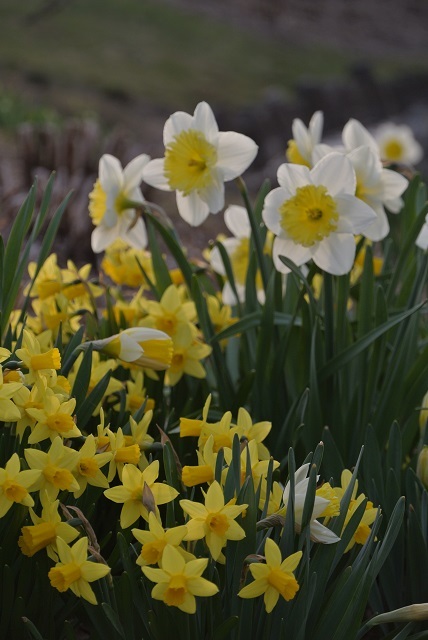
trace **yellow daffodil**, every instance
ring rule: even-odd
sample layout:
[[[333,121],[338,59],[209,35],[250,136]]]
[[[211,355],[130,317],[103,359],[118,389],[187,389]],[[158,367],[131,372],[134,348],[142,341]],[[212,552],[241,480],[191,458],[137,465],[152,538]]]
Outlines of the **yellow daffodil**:
[[[87,560],[88,546],[88,540],[86,537],[79,540],[70,548],[65,541],[58,537],[57,540],[57,547],[59,559],[55,567],[50,570],[48,574],[51,585],[59,591],[64,592],[69,589],[78,597],[82,597],[92,604],[96,605],[97,601],[96,597],[89,583],[104,577],[110,572],[110,568],[106,564],[92,562]]]
[[[269,464],[269,460],[259,460],[258,453],[258,446],[256,440],[251,440],[243,447],[240,458],[241,467],[240,472],[241,484],[243,484],[247,475],[248,468],[250,468],[255,488],[259,485],[261,479],[267,476]],[[227,464],[230,465],[232,460],[232,449],[228,448],[225,448],[224,453],[224,457]],[[273,470],[276,470],[279,466],[279,461],[273,461]]]
[[[138,445],[140,452],[140,458],[137,464],[140,470],[144,470],[148,465],[148,461],[144,452],[155,440],[149,435],[147,433],[148,428],[152,420],[153,415],[153,411],[151,410],[146,412],[142,419],[138,424],[131,415],[129,420],[131,433],[130,435],[125,435],[125,441],[128,446]]]
[[[142,472],[135,466],[131,464],[126,464],[123,469],[122,476],[122,485],[108,489],[103,493],[106,497],[114,502],[123,504],[120,519],[121,528],[125,529],[137,521],[140,516],[148,521],[150,511],[154,511],[157,517],[159,517],[159,513],[157,505],[168,503],[175,499],[178,493],[174,488],[164,483],[159,483],[155,482],[159,474],[159,461],[155,460]]]
[[[142,570],[149,580],[156,583],[151,592],[152,598],[163,601],[167,606],[174,606],[187,613],[192,614],[196,613],[196,603],[195,596],[209,597],[218,593],[218,586],[201,577],[208,564],[208,559],[196,559],[186,563],[179,551],[171,545],[167,545],[164,550],[162,560],[162,568],[160,569],[144,566]]]
[[[177,333],[173,340],[173,355],[170,367],[166,373],[165,378],[166,385],[175,386],[185,373],[186,374],[196,378],[201,379],[206,377],[206,372],[201,362],[211,354],[212,350],[211,346],[203,343],[194,337],[193,332],[185,326],[184,330]]]
[[[80,488],[74,491],[75,499],[81,496],[85,490],[88,484],[97,487],[108,488],[109,484],[107,479],[100,470],[114,457],[112,452],[97,453],[97,446],[95,437],[90,434],[81,448],[77,453],[78,455],[74,467],[73,472]]]
[[[247,410],[243,407],[239,408],[236,425],[240,439],[244,438],[249,441],[253,440],[257,443],[257,447],[259,460],[265,460],[270,458],[270,454],[263,441],[271,431],[272,423],[267,421],[258,422],[253,424],[251,417]]]
[[[48,451],[46,452],[33,448],[29,448],[25,449],[24,454],[27,462],[30,468],[38,471],[38,477],[34,484],[34,490],[39,491],[46,492],[50,500],[55,500],[59,492],[65,490],[74,492],[79,490],[79,485],[72,472],[76,465],[78,460],[79,454],[74,450],[69,447],[65,447],[62,440],[58,435],[53,441]]]
[[[270,613],[276,605],[281,595],[287,601],[293,599],[299,589],[299,585],[293,573],[297,567],[302,556],[301,550],[282,560],[281,552],[277,544],[268,537],[265,544],[265,554],[266,564],[256,563],[249,564],[249,569],[255,581],[249,584],[239,591],[238,595],[242,598],[254,598],[264,594],[264,600],[266,612]]]
[[[180,294],[179,288],[172,283],[164,292],[159,302],[148,300],[146,308],[147,312],[147,316],[142,322],[143,326],[151,327],[167,333],[171,337],[175,336],[182,325],[187,325],[193,323],[196,319],[196,311],[194,302],[189,300],[183,301]]]
[[[20,471],[20,460],[17,453],[14,453],[5,465],[5,468],[0,468],[0,519],[7,513],[14,503],[16,503],[31,507],[34,506],[34,501],[29,494],[29,490],[38,478],[39,472],[32,470]]]
[[[140,460],[141,454],[139,445],[135,443],[128,443],[121,427],[119,427],[116,433],[107,428],[106,434],[108,437],[109,446],[105,449],[113,454],[110,460],[108,475],[108,482],[112,481],[117,472],[120,480],[122,480],[122,473],[125,464],[128,464],[137,466]],[[101,444],[98,440],[98,446]]]
[[[187,532],[187,527],[183,525],[164,530],[162,526],[158,521],[154,513],[149,513],[149,531],[142,530],[134,528],[132,532],[134,536],[142,545],[141,551],[136,563],[142,567],[148,565],[157,564],[161,565],[163,553],[167,545],[175,547],[185,559],[190,559],[194,557],[190,554],[186,552],[179,546]]]
[[[197,540],[205,538],[207,545],[214,560],[219,559],[222,549],[229,540],[242,540],[245,536],[245,532],[235,520],[249,505],[237,505],[229,503],[225,505],[223,492],[219,483],[215,481],[210,486],[205,496],[205,505],[187,500],[181,500],[180,505],[185,513],[189,515],[191,519],[186,524],[188,532],[184,540]]]
[[[20,412],[20,417],[15,427],[15,431],[17,436],[22,439],[24,433],[27,428],[33,429],[37,422],[36,418],[31,416],[27,411],[27,409],[43,409],[43,403],[47,387],[47,378],[42,379],[32,386],[31,390],[26,386],[21,386],[13,396],[14,401]]]
[[[372,501],[367,501],[366,507],[361,520],[354,534],[345,551],[349,551],[356,543],[363,545],[371,533],[370,526],[374,521],[377,515],[378,509],[374,508]],[[357,497],[358,485],[358,480],[356,480],[353,489],[350,502],[343,527],[342,532],[344,531],[353,514],[358,507],[365,499],[365,495],[360,493]],[[351,470],[343,469],[341,476],[341,486],[333,488],[334,492],[340,501],[351,481],[352,475]]]
[[[73,415],[76,403],[74,397],[64,402],[62,397],[55,395],[51,389],[47,388],[43,400],[43,408],[27,408],[26,412],[37,421],[35,426],[30,435],[28,441],[29,444],[34,444],[49,438],[53,440],[59,435],[63,438],[71,438],[78,437],[82,434],[74,422]]]
[[[208,414],[212,398],[212,395],[210,394],[205,402],[204,407],[202,413],[202,419],[180,418],[180,437],[184,437],[193,436],[200,437],[203,427],[207,424]]]
[[[104,339],[91,342],[86,344],[91,344],[96,351],[102,351],[107,354],[125,362],[144,367],[156,370],[163,370],[168,368],[171,363],[173,352],[173,347],[171,338],[164,332],[154,329],[142,327],[135,327],[124,330],[120,333]]]
[[[191,466],[187,465],[182,467],[182,481],[185,486],[190,487],[205,483],[211,484],[214,481],[217,456],[218,454],[214,452],[214,437],[210,435],[205,444],[202,452],[197,451],[198,461],[198,466]]]
[[[131,378],[125,382],[126,388],[126,401],[125,410],[134,413],[145,403],[145,412],[148,412],[154,409],[154,399],[148,398],[146,390],[144,386],[144,376],[143,371],[140,370],[135,372],[131,372]],[[119,409],[119,404],[113,408]]]
[[[40,492],[40,498],[42,506],[42,512],[39,518],[31,507],[29,511],[33,525],[22,527],[22,534],[18,540],[18,544],[23,554],[30,557],[42,549],[46,547],[47,554],[55,563],[58,559],[56,541],[58,537],[68,543],[78,537],[79,533],[75,528],[62,521],[58,512],[59,500],[52,502],[49,498],[46,492]]]
[[[101,264],[101,268],[112,280],[116,284],[134,287],[147,287],[148,285],[140,267],[140,264],[151,280],[154,280],[151,252],[145,250],[132,248],[118,238],[113,244],[106,248],[106,252]]]

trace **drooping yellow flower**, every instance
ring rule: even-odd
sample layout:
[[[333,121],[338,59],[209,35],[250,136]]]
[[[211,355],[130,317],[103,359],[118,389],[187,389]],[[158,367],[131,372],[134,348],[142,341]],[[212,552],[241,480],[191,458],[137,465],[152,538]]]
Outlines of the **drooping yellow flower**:
[[[208,414],[212,398],[212,395],[210,394],[207,399],[204,405],[202,413],[202,419],[193,419],[184,417],[180,418],[180,437],[184,437],[193,436],[200,437],[203,427],[207,424]]]
[[[29,490],[37,479],[38,475],[38,471],[28,470],[20,471],[20,460],[17,453],[14,453],[5,465],[5,468],[0,468],[0,519],[7,513],[14,503],[18,503],[30,507],[34,506],[34,501],[29,494]]]
[[[47,387],[47,378],[42,379],[32,386],[31,390],[26,386],[22,385],[16,392],[13,397],[13,399],[20,412],[20,417],[15,427],[15,433],[21,440],[26,429],[29,428],[32,430],[37,422],[36,418],[31,416],[27,411],[27,409],[43,409],[43,403]]]
[[[217,456],[218,454],[214,452],[214,437],[210,435],[203,448],[203,452],[197,451],[198,461],[198,466],[191,466],[187,465],[182,467],[182,481],[185,486],[190,487],[205,483],[211,484],[214,481]]]
[[[81,449],[77,452],[78,456],[76,460],[73,472],[80,488],[74,491],[75,499],[81,496],[88,485],[100,487],[104,488],[108,488],[109,484],[107,479],[100,470],[110,461],[113,456],[112,452],[97,453],[97,446],[95,438],[91,433],[86,439]]]
[[[50,500],[55,500],[59,492],[65,490],[74,492],[79,490],[79,484],[73,475],[72,471],[76,465],[79,457],[79,453],[69,447],[65,447],[62,440],[58,435],[53,441],[48,451],[46,452],[33,448],[29,448],[25,449],[24,454],[27,462],[30,468],[38,472],[38,476],[33,486],[35,491],[39,491],[46,492]]]
[[[356,543],[360,544],[364,544],[371,533],[370,526],[374,521],[377,515],[378,509],[373,507],[373,503],[368,501],[364,512],[360,522],[354,534],[345,551],[345,553],[351,549]],[[353,489],[350,502],[343,527],[342,532],[343,532],[352,516],[358,507],[365,499],[365,495],[362,493],[357,496],[358,484],[358,480],[356,480]],[[341,476],[341,487],[334,487],[334,491],[339,500],[341,500],[347,488],[351,481],[352,475],[351,470],[343,469]]]
[[[88,548],[88,539],[85,537],[80,539],[70,548],[65,541],[58,537],[57,540],[57,547],[59,559],[55,567],[50,570],[48,574],[49,579],[52,586],[61,592],[71,589],[76,596],[83,598],[92,604],[96,605],[97,601],[96,597],[89,583],[106,576],[110,571],[110,567],[104,564],[92,562],[87,560]]]
[[[61,359],[59,350],[55,348],[50,349],[46,352],[42,352],[40,344],[36,338],[28,330],[24,330],[22,348],[16,350],[16,355],[23,363],[24,367],[28,369],[26,376],[26,383],[30,384],[37,380],[40,375],[49,376],[56,370],[61,369]]]
[[[62,280],[61,275],[61,270],[57,263],[57,257],[55,253],[53,253],[48,256],[37,275],[30,292],[30,297],[37,297],[43,300],[53,297],[61,291]],[[30,262],[28,266],[28,271],[32,281],[37,271],[37,262]],[[29,287],[24,292],[26,295],[29,291]]]
[[[319,517],[334,517],[340,514],[340,501],[338,497],[330,483],[326,482],[316,490],[316,495],[325,499],[329,501],[329,503],[326,507],[321,513]]]
[[[140,371],[131,372],[131,379],[127,380],[125,384],[126,386],[126,399],[125,410],[134,413],[139,410],[141,406],[145,403],[145,412],[153,411],[155,403],[154,400],[148,397],[144,384],[144,376],[143,371],[139,370]],[[119,408],[119,404],[113,408],[118,409]]]
[[[238,318],[232,317],[232,309],[230,305],[226,304],[222,304],[218,297],[211,295],[206,295],[207,308],[215,333],[219,333],[237,322]],[[219,343],[223,348],[226,344],[227,340],[223,340]]]
[[[49,438],[53,440],[59,435],[63,438],[69,438],[78,437],[82,434],[74,422],[73,415],[76,403],[76,399],[72,398],[64,402],[62,396],[56,396],[51,389],[47,388],[43,400],[43,408],[27,408],[26,410],[29,415],[37,420],[36,424],[28,440],[28,444],[34,444]]]
[[[140,452],[140,458],[138,462],[138,466],[142,471],[149,465],[144,451],[155,441],[147,432],[149,426],[152,420],[153,414],[153,410],[148,410],[138,424],[131,415],[129,419],[131,432],[131,435],[125,435],[125,441],[128,446],[138,445]]]
[[[245,532],[235,520],[248,506],[247,504],[237,505],[229,503],[225,505],[223,492],[219,483],[215,481],[210,486],[205,496],[205,505],[187,500],[180,500],[180,505],[185,513],[189,514],[191,519],[186,524],[188,532],[184,540],[197,540],[205,538],[207,545],[214,560],[218,559],[228,540],[242,540],[245,536]]]
[[[58,537],[68,543],[78,537],[79,533],[76,529],[67,523],[62,521],[58,512],[59,500],[51,501],[45,492],[40,492],[40,498],[42,506],[42,512],[39,518],[31,507],[29,511],[33,525],[22,527],[22,534],[18,540],[18,544],[23,554],[30,557],[42,549],[46,547],[47,554],[55,563],[58,559],[56,541]]]
[[[139,445],[135,443],[128,443],[121,427],[119,427],[116,433],[109,429],[107,429],[106,434],[108,436],[109,444],[106,450],[112,452],[112,456],[110,460],[108,475],[108,482],[112,481],[117,472],[120,480],[122,480],[122,473],[125,464],[138,466],[140,460],[141,454]]]
[[[265,507],[266,500],[268,503],[266,514],[268,516],[275,514],[285,516],[286,509],[283,506],[283,499],[284,486],[274,480],[269,496],[267,496],[267,483],[265,478],[262,478],[259,507],[262,512]]]
[[[196,613],[196,604],[195,595],[205,597],[212,596],[218,592],[218,586],[201,577],[208,564],[208,559],[196,559],[186,563],[179,551],[171,545],[167,545],[164,550],[162,560],[162,568],[158,569],[146,566],[142,567],[142,571],[151,581],[156,583],[151,592],[152,598],[163,601],[167,606],[174,606],[187,613],[192,614]]]
[[[194,557],[179,546],[187,532],[187,527],[183,525],[164,530],[162,526],[158,521],[154,513],[149,513],[149,531],[142,530],[134,528],[132,532],[134,536],[142,545],[140,554],[136,562],[140,567],[153,564],[161,564],[164,550],[168,544],[175,547],[185,559],[190,559]]]
[[[135,466],[131,464],[126,464],[123,469],[122,476],[122,485],[108,489],[103,493],[106,497],[114,502],[123,504],[120,519],[121,528],[125,529],[137,521],[140,516],[148,521],[150,511],[154,511],[159,519],[159,514],[158,505],[167,503],[175,499],[178,493],[174,488],[164,483],[159,483],[155,482],[159,474],[159,461],[155,460],[142,472]]]
[[[281,552],[277,544],[268,537],[265,544],[265,552],[266,564],[253,563],[249,565],[250,572],[255,580],[239,591],[238,595],[243,598],[254,598],[264,594],[264,600],[266,612],[270,613],[276,605],[281,595],[287,601],[293,599],[299,589],[299,585],[293,573],[297,567],[302,556],[301,550],[282,560]]]

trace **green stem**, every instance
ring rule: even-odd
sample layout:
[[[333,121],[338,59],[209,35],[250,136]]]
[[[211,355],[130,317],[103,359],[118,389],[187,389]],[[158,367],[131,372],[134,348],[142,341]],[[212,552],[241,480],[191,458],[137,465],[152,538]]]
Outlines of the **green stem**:
[[[252,239],[253,239],[261,274],[264,291],[267,292],[268,280],[268,273],[262,244],[259,231],[259,223],[256,218],[250,202],[247,189],[245,183],[241,177],[237,177],[236,182],[239,190],[242,196],[248,213],[252,234]]]

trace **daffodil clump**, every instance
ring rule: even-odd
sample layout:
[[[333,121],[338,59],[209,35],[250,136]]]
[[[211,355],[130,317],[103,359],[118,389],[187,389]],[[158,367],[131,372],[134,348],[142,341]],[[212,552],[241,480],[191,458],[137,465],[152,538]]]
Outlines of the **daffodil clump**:
[[[123,167],[118,158],[103,154],[87,207],[94,227],[90,245],[100,257],[99,269],[63,261],[50,249],[66,202],[54,213],[40,244],[40,258],[27,265],[28,254],[46,222],[49,189],[36,215],[33,191],[22,206],[0,256],[0,600],[1,634],[6,638],[161,640],[175,634],[178,640],[199,638],[361,640],[370,629],[371,637],[421,638],[426,594],[427,544],[427,340],[425,300],[427,279],[427,190],[408,164],[419,162],[421,150],[406,128],[387,126],[371,132],[353,118],[343,128],[341,147],[322,142],[323,114],[316,111],[308,126],[295,118],[284,161],[277,168],[278,187],[265,183],[257,195],[249,192],[242,176],[257,155],[257,144],[244,134],[220,131],[210,106],[202,101],[192,114],[177,111],[167,120],[163,134],[165,154],[157,160],[142,154]],[[145,185],[174,192],[178,214],[194,228],[222,210],[230,237],[219,235],[198,259],[189,259],[173,225],[173,213],[144,198]],[[226,201],[225,182],[234,182],[245,206]],[[373,635],[377,624],[387,636]]]

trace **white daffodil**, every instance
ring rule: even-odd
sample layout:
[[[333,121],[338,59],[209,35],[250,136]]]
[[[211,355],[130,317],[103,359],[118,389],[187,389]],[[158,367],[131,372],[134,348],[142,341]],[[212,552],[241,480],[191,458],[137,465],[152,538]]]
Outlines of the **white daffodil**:
[[[224,206],[224,183],[241,175],[255,158],[258,148],[254,141],[244,135],[233,132],[219,132],[217,123],[210,107],[205,101],[197,105],[193,116],[183,112],[176,112],[167,121],[164,128],[163,136],[165,147],[165,158],[150,161],[144,169],[143,178],[148,184],[166,191],[177,190],[177,207],[182,218],[192,226],[198,226],[206,219],[209,213],[218,213]]]
[[[312,154],[316,145],[320,144],[323,127],[323,113],[317,110],[313,115],[307,128],[304,124],[298,117],[293,120],[292,127],[293,139],[289,140],[286,155],[289,162],[296,164],[301,164],[309,167],[313,166],[312,159]]]
[[[339,275],[349,272],[353,265],[355,254],[355,245],[354,234],[362,233],[377,218],[370,207],[355,196],[356,176],[350,160],[342,154],[333,152],[322,158],[311,171],[305,166],[290,164],[283,164],[279,167],[277,176],[280,187],[270,192],[266,198],[262,215],[266,225],[276,236],[273,247],[273,259],[276,268],[283,273],[288,273],[289,269],[280,261],[280,256],[289,257],[298,267],[312,259],[320,268],[329,273]]]
[[[416,245],[420,248],[425,251],[428,249],[428,214],[425,219],[424,225],[422,227],[416,240]]]
[[[357,127],[361,124],[356,121],[349,121],[344,130],[343,136],[345,145],[342,151],[352,163],[356,176],[356,187],[355,196],[365,202],[376,214],[376,220],[364,230],[363,235],[373,241],[377,241],[386,237],[389,231],[389,223],[385,210],[385,206],[394,213],[398,213],[404,205],[401,196],[407,187],[409,181],[399,173],[384,168],[375,145],[367,144],[353,148],[352,144],[360,141],[358,135],[353,135],[352,131],[355,122]],[[318,145],[313,152],[313,159],[318,160],[335,150],[327,145]]]
[[[234,237],[226,238],[221,241],[229,257],[234,275],[236,290],[239,302],[245,301],[245,288],[250,256],[250,246],[251,228],[246,209],[243,206],[233,205],[226,209],[224,216],[224,220],[227,227]],[[224,277],[227,275],[222,258],[218,247],[214,247],[210,254],[210,263],[213,270]],[[228,280],[223,287],[222,296],[223,303],[227,305],[235,305],[238,301]],[[260,273],[258,270],[256,277],[257,296],[260,303],[263,304],[265,300],[265,295]]]
[[[89,197],[90,201],[89,210],[93,223],[96,227],[92,233],[91,240],[92,249],[96,253],[103,251],[119,238],[136,249],[144,249],[147,244],[147,235],[144,223],[135,210],[133,203],[143,203],[144,199],[140,187],[144,167],[149,162],[150,157],[144,154],[137,156],[123,169],[118,159],[111,155],[105,153],[101,158],[99,164],[99,176]]]
[[[340,538],[329,529],[316,520],[325,510],[331,501],[316,495],[312,513],[310,520],[310,536],[313,541],[328,544],[339,542]],[[300,532],[303,516],[303,512],[309,481],[307,474],[311,463],[306,463],[296,470],[294,478],[295,487],[294,504],[294,516],[296,529]],[[286,509],[288,506],[290,495],[290,483],[288,482],[285,487],[283,494],[283,502]]]
[[[423,150],[420,144],[416,140],[410,127],[406,125],[397,125],[393,123],[382,123],[374,132],[374,136],[380,151],[381,158],[385,161],[413,165],[419,163],[423,157]]]
[[[92,345],[93,349],[97,351],[102,351],[108,355],[115,357],[125,362],[155,370],[163,370],[168,368],[171,364],[173,353],[173,344],[170,336],[163,332],[155,329],[140,327],[126,329],[119,333],[107,338],[86,343],[85,345]]]

